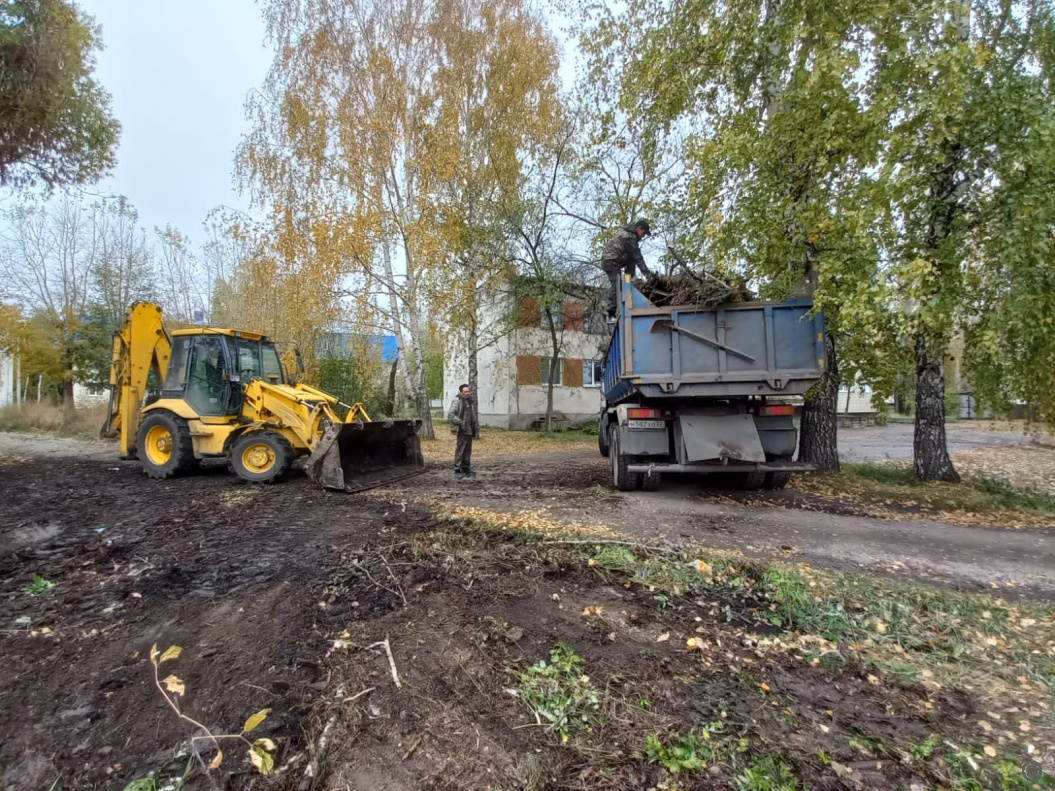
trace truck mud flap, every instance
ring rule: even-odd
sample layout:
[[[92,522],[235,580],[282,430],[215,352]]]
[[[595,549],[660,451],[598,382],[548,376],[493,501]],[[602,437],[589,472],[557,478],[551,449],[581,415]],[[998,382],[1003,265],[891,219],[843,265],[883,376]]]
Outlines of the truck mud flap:
[[[347,492],[356,492],[374,488],[423,473],[425,469],[418,432],[420,421],[359,422],[335,425],[328,429],[306,462],[306,469],[310,478],[324,488]]]
[[[675,427],[677,459],[683,463],[722,459],[745,462],[764,462],[766,459],[752,415],[746,414],[721,416],[705,415],[683,415],[678,417]]]

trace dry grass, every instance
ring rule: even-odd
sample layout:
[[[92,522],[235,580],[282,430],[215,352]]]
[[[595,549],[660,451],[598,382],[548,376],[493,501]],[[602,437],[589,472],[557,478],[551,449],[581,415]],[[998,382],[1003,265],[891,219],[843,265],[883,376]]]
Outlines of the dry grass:
[[[67,409],[63,407],[49,404],[30,403],[20,406],[10,406],[0,409],[0,431],[42,431],[51,432],[64,436],[87,438],[97,438],[107,415],[107,408],[101,405],[77,409]]]
[[[547,435],[541,432],[523,431],[508,431],[484,427],[478,440],[474,441],[472,452],[474,460],[506,456],[533,455],[581,448],[596,447],[597,437],[577,431],[563,431]],[[445,423],[436,423],[435,428],[436,440],[422,440],[422,449],[427,462],[453,461],[456,439]]]

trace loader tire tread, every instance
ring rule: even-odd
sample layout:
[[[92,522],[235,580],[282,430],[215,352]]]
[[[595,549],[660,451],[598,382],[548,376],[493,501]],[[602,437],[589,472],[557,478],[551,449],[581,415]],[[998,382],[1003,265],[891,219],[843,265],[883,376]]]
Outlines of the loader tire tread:
[[[193,442],[188,422],[168,410],[157,410],[148,413],[141,422],[137,435],[136,456],[147,476],[156,479],[171,479],[195,470],[200,462],[194,455]],[[168,430],[172,440],[171,460],[160,465],[153,462],[145,447],[149,431],[156,426],[162,426]]]

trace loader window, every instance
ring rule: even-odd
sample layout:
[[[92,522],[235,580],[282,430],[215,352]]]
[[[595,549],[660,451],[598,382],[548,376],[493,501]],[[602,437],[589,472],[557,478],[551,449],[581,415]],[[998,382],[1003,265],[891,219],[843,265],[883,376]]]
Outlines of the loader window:
[[[261,348],[262,378],[269,382],[277,384],[283,382],[284,376],[279,357],[276,349],[273,345],[267,344],[262,344]]]
[[[190,369],[186,400],[200,415],[224,415],[224,384],[227,376],[222,337],[204,335],[194,337],[191,353]]]
[[[182,397],[186,383],[188,355],[192,338],[186,337],[177,337],[173,341],[168,368],[164,378],[163,391],[171,396]]]
[[[247,383],[253,379],[258,378],[273,384],[283,383],[282,369],[275,348],[272,344],[242,339],[228,340],[231,352],[234,357],[234,373],[243,383]]]

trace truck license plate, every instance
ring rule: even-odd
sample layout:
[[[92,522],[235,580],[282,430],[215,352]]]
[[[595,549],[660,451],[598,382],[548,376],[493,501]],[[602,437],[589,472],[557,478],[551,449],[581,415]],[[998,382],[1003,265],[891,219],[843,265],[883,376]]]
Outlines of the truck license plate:
[[[637,420],[631,419],[627,421],[628,428],[651,429],[665,429],[666,425],[665,421],[659,420]]]

